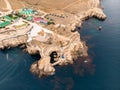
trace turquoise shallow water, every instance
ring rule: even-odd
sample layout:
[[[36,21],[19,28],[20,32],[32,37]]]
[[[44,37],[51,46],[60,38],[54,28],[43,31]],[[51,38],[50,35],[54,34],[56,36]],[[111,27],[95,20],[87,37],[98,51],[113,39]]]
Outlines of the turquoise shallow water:
[[[107,14],[108,18],[103,22],[100,21],[96,19],[91,19],[85,22],[81,31],[82,39],[84,39],[89,47],[89,54],[93,61],[93,64],[89,63],[90,64],[85,64],[79,65],[79,61],[74,64],[75,65],[71,65],[64,67],[56,67],[57,71],[55,75],[49,77],[39,78],[30,73],[29,69],[31,64],[35,61],[35,57],[33,57],[26,53],[21,50],[21,49],[17,48],[4,51],[0,51],[0,90],[57,90],[107,90],[120,90],[120,20],[119,18],[120,14],[119,9],[120,11],[120,5],[119,7],[120,0],[100,0],[102,1],[102,5],[104,8],[104,12]],[[103,27],[102,31],[98,31],[96,28],[100,25]],[[85,75],[81,76],[80,74],[82,70],[86,71]],[[94,68],[95,70],[94,74],[93,75]]]

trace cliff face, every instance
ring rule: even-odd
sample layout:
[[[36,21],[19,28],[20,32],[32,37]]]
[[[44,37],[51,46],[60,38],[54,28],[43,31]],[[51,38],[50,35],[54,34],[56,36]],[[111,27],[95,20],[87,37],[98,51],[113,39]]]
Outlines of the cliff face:
[[[54,33],[53,34],[51,38],[51,42],[50,43],[44,42],[45,43],[40,42],[37,40],[35,40],[35,39],[27,44],[27,51],[32,54],[38,53],[39,52],[41,56],[40,60],[32,64],[31,69],[30,68],[31,72],[32,72],[39,75],[40,76],[49,75],[53,75],[55,73],[55,69],[54,66],[59,65],[63,65],[72,64],[77,58],[77,57],[81,56],[82,57],[86,57],[87,55],[87,48],[84,43],[80,40],[80,36],[79,33],[75,32],[74,33],[70,33],[69,37],[65,37],[61,35]],[[57,54],[56,57],[50,55],[54,52],[58,53]],[[54,63],[50,63],[53,61],[54,61]]]
[[[28,37],[27,33],[32,27],[33,26],[29,25],[27,27],[20,29],[18,29],[14,30],[16,29],[11,30],[13,29],[8,29],[4,28],[4,30],[0,29],[0,49],[2,49],[10,47],[15,47],[22,44],[26,44],[27,42]]]
[[[5,39],[0,41],[0,48],[2,49],[10,47],[17,47],[18,45],[25,44],[27,40],[27,35],[23,35],[15,37]]]
[[[35,64],[32,64],[30,71],[33,73],[38,75],[39,77],[44,76],[53,75],[55,73],[55,69],[50,63],[50,57],[43,57],[45,58],[41,58],[41,60],[38,60],[40,61],[33,63]]]

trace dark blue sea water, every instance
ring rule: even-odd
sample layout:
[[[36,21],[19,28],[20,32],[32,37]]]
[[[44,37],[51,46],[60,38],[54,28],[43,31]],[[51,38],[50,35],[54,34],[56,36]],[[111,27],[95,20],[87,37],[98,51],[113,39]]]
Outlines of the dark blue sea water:
[[[0,90],[120,90],[120,11],[119,13],[120,7],[120,0],[101,0],[102,2],[102,6],[104,7],[104,11],[106,14],[108,18],[104,21],[103,22],[96,19],[91,19],[85,22],[81,31],[82,39],[86,40],[87,44],[89,47],[89,54],[92,60],[93,60],[93,65],[92,63],[88,63],[80,65],[79,59],[74,65],[70,65],[65,67],[55,67],[57,68],[56,75],[52,76],[41,78],[40,79],[36,76],[30,73],[29,69],[31,64],[35,61],[36,58],[31,56],[25,52],[22,51],[22,49],[16,48],[4,51],[0,51]],[[98,31],[97,28],[100,25],[104,28],[100,31]],[[82,72],[84,72],[85,71],[84,75]]]

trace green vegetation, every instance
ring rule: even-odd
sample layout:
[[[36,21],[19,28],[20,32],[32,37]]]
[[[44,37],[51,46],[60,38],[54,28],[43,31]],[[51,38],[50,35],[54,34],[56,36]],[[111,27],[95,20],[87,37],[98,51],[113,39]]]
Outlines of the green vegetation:
[[[9,14],[8,16],[14,20],[18,19],[19,17],[15,15]]]
[[[10,22],[9,21],[5,21],[7,22],[0,23],[0,28],[3,28],[10,24]]]
[[[12,18],[8,16],[3,16],[4,18],[11,22],[12,20]]]
[[[33,16],[28,16],[26,19],[26,20],[31,21],[33,18]]]
[[[22,15],[29,15],[34,14],[33,10],[32,9],[28,9],[24,8],[26,9],[21,9],[19,13]]]
[[[53,21],[49,21],[48,20],[47,25],[55,24]]]
[[[24,16],[19,13],[14,14],[19,17],[21,17]]]

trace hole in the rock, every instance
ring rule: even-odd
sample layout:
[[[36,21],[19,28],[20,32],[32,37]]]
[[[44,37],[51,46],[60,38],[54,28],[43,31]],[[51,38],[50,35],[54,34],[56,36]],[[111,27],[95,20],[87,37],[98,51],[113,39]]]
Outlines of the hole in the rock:
[[[35,60],[39,60],[41,57],[40,53],[39,52],[38,50],[36,54],[33,54],[31,55],[33,59],[34,58]]]
[[[56,59],[58,55],[56,51],[53,51],[50,55],[51,58],[50,63],[52,63],[56,62],[55,59],[55,57]]]

